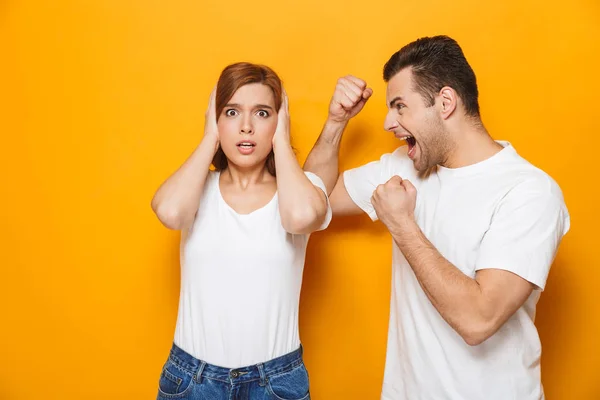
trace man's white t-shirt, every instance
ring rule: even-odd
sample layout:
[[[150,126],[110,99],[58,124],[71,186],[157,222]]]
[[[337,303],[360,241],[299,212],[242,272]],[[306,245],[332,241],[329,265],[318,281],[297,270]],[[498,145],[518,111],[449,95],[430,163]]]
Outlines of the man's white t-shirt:
[[[181,245],[181,287],[177,322],[174,343],[195,357],[211,364],[227,368],[238,368],[264,362],[299,349],[298,310],[305,256],[309,235],[287,233],[281,224],[277,193],[266,206],[247,214],[238,214],[223,199],[219,186],[219,172],[209,172],[195,221]],[[305,172],[310,181],[326,193],[325,185],[317,175]],[[331,219],[331,210],[328,204],[327,216],[319,230],[326,229]]]
[[[381,399],[387,400],[538,400],[544,398],[540,374],[541,345],[534,321],[536,305],[562,237],[569,230],[570,220],[560,189],[553,179],[518,155],[509,142],[499,142],[504,148],[489,159],[464,168],[450,169],[439,167],[427,177],[419,177],[403,146],[379,160],[345,172],[344,183],[352,200],[373,219],[378,219],[370,200],[375,188],[395,175],[411,181],[417,189],[415,218],[423,233],[446,259],[472,279],[480,269],[502,269],[516,274],[537,286],[527,301],[495,334],[480,345],[470,346],[444,321],[421,288],[412,269],[395,243],[393,247],[391,304],[385,373]]]

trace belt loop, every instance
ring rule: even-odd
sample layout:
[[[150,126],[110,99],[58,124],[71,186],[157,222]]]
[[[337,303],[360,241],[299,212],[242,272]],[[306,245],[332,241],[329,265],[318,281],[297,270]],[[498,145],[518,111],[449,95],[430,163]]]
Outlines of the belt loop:
[[[259,371],[260,376],[260,380],[259,385],[262,387],[266,386],[266,384],[268,380],[265,375],[264,369],[264,365],[261,363],[256,365]]]
[[[202,360],[195,377],[195,381],[199,384],[201,384],[202,380],[202,374],[204,369],[206,365],[206,362],[203,361]]]

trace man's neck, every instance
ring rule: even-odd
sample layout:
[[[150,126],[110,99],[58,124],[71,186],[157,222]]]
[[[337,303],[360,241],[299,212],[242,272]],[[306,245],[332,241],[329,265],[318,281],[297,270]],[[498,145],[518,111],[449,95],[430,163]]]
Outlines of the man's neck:
[[[480,124],[464,126],[453,135],[455,140],[451,150],[449,151],[448,156],[442,166],[453,169],[464,167],[478,163],[491,157],[500,151],[503,147],[495,141],[488,133],[484,126]]]

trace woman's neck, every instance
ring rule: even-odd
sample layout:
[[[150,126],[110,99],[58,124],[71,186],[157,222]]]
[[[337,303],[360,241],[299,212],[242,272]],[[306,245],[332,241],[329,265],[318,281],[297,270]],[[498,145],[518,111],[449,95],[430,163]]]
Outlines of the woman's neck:
[[[265,183],[271,181],[275,181],[275,178],[269,173],[265,163],[254,167],[242,168],[231,163],[228,166],[225,170],[221,171],[222,178],[228,183],[238,186],[244,189],[251,185]]]

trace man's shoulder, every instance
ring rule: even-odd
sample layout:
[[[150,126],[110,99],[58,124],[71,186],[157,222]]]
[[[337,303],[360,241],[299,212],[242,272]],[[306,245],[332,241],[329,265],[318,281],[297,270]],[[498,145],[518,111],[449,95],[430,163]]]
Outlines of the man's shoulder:
[[[390,163],[395,164],[409,165],[414,168],[413,162],[408,155],[408,145],[402,145],[394,150],[393,152],[384,155],[381,157],[388,157]]]
[[[418,176],[418,171],[414,168],[414,164],[408,155],[408,146],[404,145],[394,150],[393,152],[385,154],[381,157],[381,161],[387,166],[389,176],[398,175],[405,179],[410,179]]]
[[[507,158],[499,169],[501,179],[506,181],[514,190],[519,191],[536,192],[541,195],[545,194],[559,196],[562,200],[562,192],[557,182],[545,171],[530,162],[522,156],[515,152],[511,157]]]

